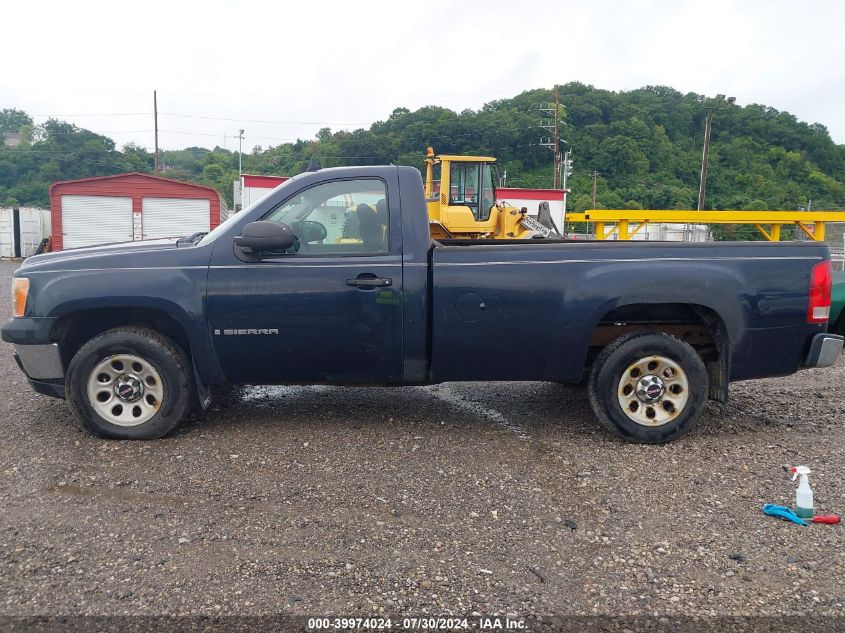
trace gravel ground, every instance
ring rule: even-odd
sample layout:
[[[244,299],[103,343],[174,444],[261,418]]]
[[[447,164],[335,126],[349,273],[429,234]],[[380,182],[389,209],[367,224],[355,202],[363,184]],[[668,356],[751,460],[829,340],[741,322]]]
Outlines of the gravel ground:
[[[845,525],[795,526],[761,514],[764,502],[791,505],[795,496],[786,465],[809,464],[818,512],[841,512],[845,506],[845,389],[845,359],[834,368],[733,385],[729,405],[711,404],[691,434],[668,446],[626,445],[600,428],[590,414],[585,389],[538,383],[449,384],[430,388],[364,389],[317,387],[240,388],[217,399],[214,408],[170,438],[149,442],[103,441],[82,432],[64,402],[33,394],[15,365],[8,344],[0,349],[0,613],[7,615],[68,614],[102,615],[447,614],[493,613],[640,616],[845,615]],[[15,264],[0,263],[0,314],[9,315],[9,278]]]

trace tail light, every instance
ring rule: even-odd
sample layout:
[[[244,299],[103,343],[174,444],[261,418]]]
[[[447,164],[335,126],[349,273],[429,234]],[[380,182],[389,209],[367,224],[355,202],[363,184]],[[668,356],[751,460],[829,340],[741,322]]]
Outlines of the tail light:
[[[817,264],[812,268],[809,295],[809,302],[807,314],[807,323],[826,323],[829,318],[831,302],[832,278],[832,269],[831,262],[828,260]]]

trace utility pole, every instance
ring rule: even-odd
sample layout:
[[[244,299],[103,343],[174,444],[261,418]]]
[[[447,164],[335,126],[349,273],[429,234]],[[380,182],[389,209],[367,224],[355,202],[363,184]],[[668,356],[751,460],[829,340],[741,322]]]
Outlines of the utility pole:
[[[555,104],[553,112],[554,116],[553,122],[547,123],[540,126],[554,134],[554,139],[550,138],[546,139],[541,138],[540,145],[553,150],[554,162],[553,188],[558,190],[560,182],[560,166],[561,162],[560,143],[560,109],[559,88],[557,83],[554,88],[555,94]],[[552,114],[552,108],[544,108],[540,112]]]
[[[559,117],[560,113],[559,90],[557,85],[555,85],[555,106],[554,131],[555,135],[554,158],[554,180],[553,189],[559,189],[560,165],[560,122]]]
[[[158,132],[157,98],[157,93],[154,89],[154,134],[155,138],[154,143],[154,173],[158,174],[159,170],[159,155]]]
[[[239,152],[238,150],[239,158],[239,184],[242,179],[242,143],[244,131],[243,129],[239,129]]]
[[[593,170],[590,175],[593,181],[592,184],[592,209],[595,210],[596,208],[596,199],[597,185],[598,171]]]
[[[708,163],[713,112],[713,107],[708,108],[705,126],[705,136],[704,140],[702,160],[700,176],[700,184],[697,209],[703,211]]]
[[[572,149],[565,151],[561,164],[562,178],[562,189],[567,190],[567,179],[572,173],[572,168],[573,162],[571,157],[572,155]],[[567,211],[567,196],[564,192],[563,199],[563,217],[565,218]]]
[[[565,151],[561,164],[562,180],[562,189],[567,189],[567,179],[572,173],[572,166],[573,162],[571,157],[572,155],[572,149]]]
[[[705,125],[705,133],[700,178],[700,184],[697,209],[703,211],[705,194],[709,154],[713,114],[715,109],[724,109],[724,107],[718,108],[711,103],[707,110],[707,115]],[[716,94],[716,102],[725,102],[725,94]],[[736,97],[727,97],[727,104],[731,105],[735,103]]]

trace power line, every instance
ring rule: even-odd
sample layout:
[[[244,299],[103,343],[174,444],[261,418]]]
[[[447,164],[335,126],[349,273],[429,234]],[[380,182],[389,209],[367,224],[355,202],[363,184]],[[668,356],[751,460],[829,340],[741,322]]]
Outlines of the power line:
[[[223,117],[200,115],[195,115],[180,113],[172,113],[158,112],[162,116],[169,116],[183,118],[226,121],[231,122],[243,122],[273,124],[296,125],[369,125],[373,123],[363,122],[342,122],[320,121],[280,121],[253,119],[247,119],[235,117]],[[153,116],[154,112],[133,112],[131,113],[62,113],[32,114],[31,117],[46,118],[70,117],[79,118],[104,117],[139,116]]]
[[[70,150],[64,150],[60,149],[52,150],[33,148],[35,149],[18,147],[13,149],[13,152],[18,152],[17,156],[29,154],[43,154],[66,155],[73,155],[79,151],[79,148],[75,148]],[[110,149],[103,147],[98,148],[87,149],[86,152],[97,153],[112,153],[123,154],[118,148]],[[6,156],[12,156],[15,154],[6,154]]]
[[[327,94],[284,94],[212,93],[169,91],[164,91],[167,95],[193,97],[216,97],[252,99],[260,98],[267,99],[324,99],[328,98],[351,99],[378,99],[391,98],[395,99],[418,98],[447,97],[473,97],[489,95],[498,95],[499,91],[491,89],[490,91],[480,92],[448,93],[418,93],[394,94],[378,93],[356,94],[345,93]],[[125,95],[148,95],[147,91],[110,91],[97,89],[75,88],[62,88],[63,92],[86,94]],[[24,88],[8,86],[0,86],[0,89],[11,90],[22,93],[32,92],[37,93],[52,93],[56,91],[40,88]]]
[[[12,150],[24,154],[31,154],[42,155],[53,158],[71,159],[81,161],[97,162],[114,167],[115,163],[107,163],[82,155],[78,149],[69,151],[50,149],[27,148]],[[315,155],[321,158],[333,159],[366,160],[382,160],[381,156],[365,155],[329,155],[320,153],[318,149],[315,153],[307,150],[294,150],[293,158],[296,159],[296,154],[303,156]],[[524,144],[496,147],[482,147],[478,150],[492,152],[519,149],[539,146],[535,143]],[[126,154],[118,149],[98,148],[86,151],[97,153],[102,153],[112,156],[116,159],[126,158]],[[162,150],[166,152],[174,152],[185,151],[181,150]]]
[[[79,128],[75,130],[67,132],[50,132],[48,136],[69,135],[67,136],[78,135],[87,132],[98,136],[102,136],[108,134],[118,134],[141,133],[152,132],[152,129],[125,130],[117,131],[98,131],[88,130],[84,128]]]
[[[32,114],[31,117],[47,117],[51,118],[58,117],[100,117],[123,116],[148,116],[152,115],[152,112],[134,112],[132,113],[86,113],[64,114],[59,113],[53,114]]]
[[[227,117],[166,112],[158,112],[159,116],[166,116],[182,118],[234,122],[271,124],[282,125],[314,125],[337,126],[371,126],[380,121],[363,122],[323,121],[272,120],[262,119],[250,119],[235,117]],[[134,116],[153,116],[155,112],[137,112],[135,113],[92,113],[58,114],[34,114],[33,117],[89,117]]]
[[[449,140],[457,138],[478,137],[478,132],[470,132],[461,134],[448,134],[433,136],[429,135],[424,137],[382,137],[363,139],[353,138],[349,139],[341,138],[332,138],[332,142],[354,142],[409,141],[419,140],[424,141],[436,139]],[[87,132],[97,135],[141,133],[150,133],[154,131],[152,128],[146,129],[99,131],[90,130],[86,128],[78,128],[74,130],[65,132],[64,131],[50,132],[48,136],[65,135],[75,135]],[[160,129],[160,132],[172,134],[216,137],[221,136],[223,132],[200,132],[176,130],[168,130]],[[280,137],[250,136],[249,138],[263,140],[294,141],[307,140],[300,137]],[[519,133],[533,130],[534,126],[527,126],[523,128],[498,128],[497,133]],[[332,134],[342,134],[344,130],[338,130]]]
[[[161,112],[161,116],[169,116],[183,118],[211,120],[215,120],[232,122],[255,123],[292,125],[370,125],[373,123],[351,122],[306,121],[279,121],[255,119],[248,119],[233,117],[221,117],[201,115],[193,115],[178,113],[171,113]]]
[[[435,136],[415,137],[395,137],[351,138],[339,138],[333,137],[330,142],[337,143],[361,143],[405,141],[425,141],[437,139],[448,140],[459,138],[472,137],[476,138],[480,135],[476,132],[461,134],[447,134]],[[304,139],[301,137],[280,137],[250,136],[245,138],[260,140],[271,140],[295,142],[297,141],[316,142],[314,139]],[[218,137],[222,135],[220,132],[211,133],[207,132],[200,132],[173,130],[162,130],[159,132],[173,134]],[[517,133],[534,130],[533,126],[517,129],[509,129],[500,128],[496,131],[500,133],[504,132]],[[338,134],[343,133],[343,131],[339,131],[332,134]]]

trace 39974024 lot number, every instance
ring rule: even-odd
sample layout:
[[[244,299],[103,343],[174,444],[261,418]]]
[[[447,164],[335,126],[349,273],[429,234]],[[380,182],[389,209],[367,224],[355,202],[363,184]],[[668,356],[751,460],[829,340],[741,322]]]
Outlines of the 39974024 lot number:
[[[390,618],[378,617],[368,618],[309,618],[307,622],[307,630],[311,631],[330,630],[390,630],[394,629],[401,630],[415,630],[448,631],[467,630],[472,628],[468,618],[407,617],[400,620],[394,620]]]

